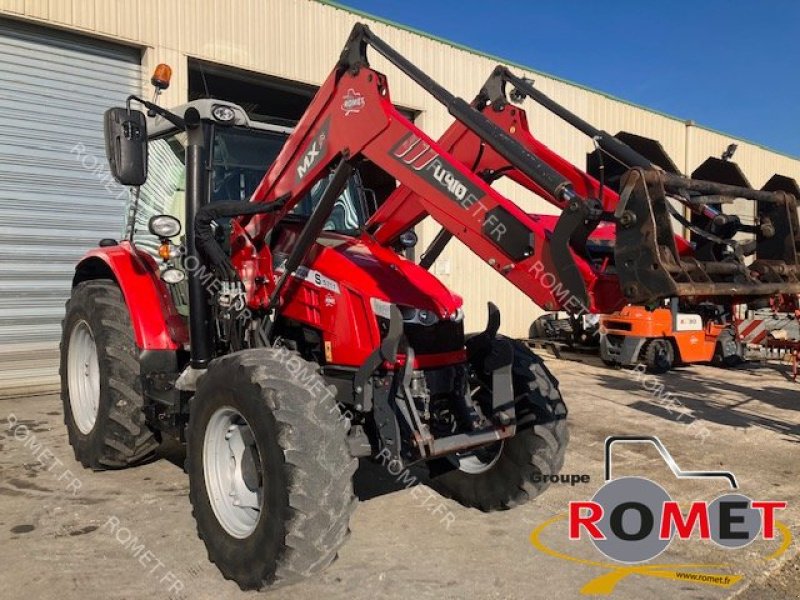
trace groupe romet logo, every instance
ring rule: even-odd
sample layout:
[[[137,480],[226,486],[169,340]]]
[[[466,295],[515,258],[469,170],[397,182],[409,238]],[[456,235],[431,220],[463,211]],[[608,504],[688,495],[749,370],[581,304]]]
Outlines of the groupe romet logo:
[[[635,476],[612,478],[612,450],[615,444],[653,444],[675,476],[680,479],[721,479],[733,490],[739,489],[734,473],[723,471],[682,471],[660,440],[654,436],[611,436],[605,440],[605,483],[589,501],[573,501],[569,503],[568,520],[569,540],[581,540],[587,535],[598,551],[608,558],[621,563],[634,564],[649,561],[661,554],[676,537],[682,540],[695,539],[710,540],[726,549],[742,548],[755,540],[759,535],[766,540],[774,540],[776,536],[776,511],[786,508],[787,502],[772,500],[755,500],[735,491],[724,493],[711,501],[699,500],[680,507],[661,485],[647,478]]]

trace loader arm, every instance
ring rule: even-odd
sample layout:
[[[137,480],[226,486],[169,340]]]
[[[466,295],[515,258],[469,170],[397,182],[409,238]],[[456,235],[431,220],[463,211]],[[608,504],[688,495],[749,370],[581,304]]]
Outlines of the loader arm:
[[[529,218],[545,229],[545,249],[535,269],[528,272],[530,285],[553,289],[554,293],[542,307],[548,310],[568,309],[577,312],[586,312],[594,309],[615,310],[626,303],[614,272],[604,272],[581,248],[594,228],[585,226],[586,219],[581,215],[573,221],[579,231],[561,229],[559,238],[554,237],[553,226],[556,216],[530,214]],[[602,205],[589,199],[582,208],[589,208],[595,213],[613,211],[619,199],[618,194],[565,160],[534,137],[529,130],[525,112],[515,107],[493,111],[480,96],[471,105],[569,181],[581,198],[602,198]],[[501,177],[507,177],[546,200],[562,211],[568,206],[565,201],[524,174],[460,121],[456,120],[438,141],[440,146],[483,180],[490,184]],[[386,200],[369,220],[368,229],[381,244],[390,245],[405,231],[412,228],[428,216],[427,201],[402,184]],[[434,242],[423,254],[421,264],[427,268],[432,264],[452,236],[451,230],[444,226]],[[573,272],[577,266],[580,279],[563,274]],[[596,224],[601,222],[596,218],[588,222]]]
[[[796,198],[782,189],[773,193],[691,179],[664,172],[647,158],[607,132],[598,130],[535,89],[530,81],[514,76],[504,66],[497,67],[471,105],[481,112],[524,147],[571,182],[575,192],[592,203],[583,220],[572,215],[575,209],[528,177],[461,122],[455,121],[439,140],[440,145],[488,183],[506,176],[565,212],[553,228],[554,216],[531,216],[551,223],[552,235],[547,239],[561,250],[568,245],[570,252],[549,253],[557,259],[550,272],[557,275],[584,261],[592,262],[586,251],[587,238],[598,225],[606,222],[614,247],[614,261],[595,266],[594,274],[584,278],[589,297],[603,296],[602,305],[609,306],[623,295],[626,301],[647,304],[669,296],[744,300],[756,296],[795,293],[799,287],[797,258],[798,238]],[[605,155],[630,167],[621,196],[556,153],[530,134],[525,111],[508,103],[506,85],[511,83],[518,101],[528,96],[594,140],[601,166]],[[401,185],[370,219],[369,228],[382,243],[391,243],[398,235],[426,218],[423,200]],[[682,203],[706,223],[705,241],[726,250],[725,265],[716,265],[717,259],[698,261],[689,242],[673,232],[672,219],[688,224],[670,203]],[[737,196],[758,202],[759,225],[743,225],[736,216],[723,214],[714,201],[732,202]],[[421,264],[427,268],[434,262],[452,236],[443,228],[422,256]],[[732,239],[736,232],[757,233],[757,239],[748,245]],[[743,257],[755,253],[757,261],[746,267]],[[778,231],[773,225],[780,220],[787,224]],[[576,289],[577,282],[567,281],[569,289]],[[572,307],[561,305],[557,308],[568,310]]]
[[[258,203],[281,201],[281,206],[272,212],[243,218],[240,222],[257,252],[268,244],[268,233],[318,181],[329,178],[325,198],[312,217],[274,290],[271,281],[254,282],[248,295],[252,306],[275,308],[283,281],[302,261],[349,173],[364,158],[401,183],[388,208],[371,223],[367,232],[384,244],[428,215],[545,310],[610,313],[627,302],[648,303],[674,296],[738,298],[800,292],[797,262],[797,215],[795,198],[785,193],[763,192],[688,179],[655,169],[649,161],[612,136],[595,129],[559,106],[557,114],[594,138],[601,149],[632,167],[623,180],[620,197],[606,189],[533,138],[521,111],[509,107],[508,115],[520,125],[504,128],[486,115],[488,103],[473,105],[455,97],[362,25],[355,26],[336,67],[323,85],[251,199]],[[775,206],[790,219],[788,244],[771,246],[770,254],[759,251],[755,265],[747,268],[742,260],[710,264],[681,256],[673,232],[668,194],[698,211],[725,198],[742,197]],[[386,77],[369,67],[365,50],[371,46],[443,104],[457,121],[441,141],[435,142],[392,106]],[[563,210],[554,229],[536,215],[529,215],[489,185],[497,175],[509,176]],[[616,225],[615,274],[601,273],[580,248],[601,220]],[[502,67],[498,72],[501,91],[508,80],[543,105],[553,102]],[[253,287],[264,286],[261,295]]]
[[[282,207],[274,212],[239,219],[240,224],[256,251],[268,243],[269,232],[315,184],[343,165],[354,168],[358,161],[365,158],[402,184],[419,199],[420,208],[539,305],[560,307],[569,295],[576,306],[599,312],[612,311],[620,305],[619,293],[612,300],[587,294],[585,282],[597,278],[592,266],[581,258],[558,272],[558,286],[543,286],[538,278],[554,264],[552,253],[569,254],[566,247],[557,249],[547,239],[549,234],[543,223],[525,213],[408,120],[392,105],[386,77],[367,66],[366,45],[372,46],[442,102],[452,115],[544,192],[566,204],[582,209],[590,204],[575,191],[571,181],[546,164],[465,101],[451,95],[371,33],[365,26],[357,25],[336,68],[326,80],[252,197],[252,202],[267,203],[281,199]],[[250,300],[266,296],[255,291],[248,294]],[[267,281],[257,285],[271,287],[272,281]],[[330,197],[341,190],[331,190]]]

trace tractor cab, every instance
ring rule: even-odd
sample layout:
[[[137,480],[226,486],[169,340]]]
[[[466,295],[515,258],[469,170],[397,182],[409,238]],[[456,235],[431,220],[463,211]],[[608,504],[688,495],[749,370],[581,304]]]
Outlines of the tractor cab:
[[[190,306],[185,258],[186,224],[186,158],[187,132],[166,118],[151,112],[147,116],[147,178],[141,186],[132,187],[128,197],[123,237],[131,241],[138,251],[149,254],[157,264],[179,314],[188,319]],[[252,120],[239,105],[212,99],[200,99],[174,108],[169,112],[182,116],[192,109],[196,110],[200,119],[207,168],[203,170],[203,205],[224,202],[248,200],[277,156],[291,132],[291,128]],[[367,199],[373,197],[361,184],[359,175],[356,171],[351,177],[323,228],[322,236],[354,236],[359,234],[369,212]],[[313,187],[276,229],[277,234],[285,227],[298,228],[310,216],[320,199],[326,180],[322,180]],[[215,220],[215,238],[229,253],[230,219]]]
[[[202,98],[174,108],[170,111],[181,116],[192,107],[200,114],[204,147],[208,149],[204,203],[248,200],[280,151],[291,132],[291,128],[251,120],[243,109],[237,104]],[[170,215],[179,220],[181,232],[186,232],[185,198],[186,182],[185,152],[188,134],[162,116],[147,114],[147,151],[149,167],[146,181],[137,189],[133,188],[128,197],[123,237],[132,240],[138,248],[147,252],[157,259],[165,256],[159,252],[163,239],[159,233],[151,231],[150,222],[155,216]],[[356,172],[338,200],[323,231],[356,236],[367,218],[369,192],[364,190]],[[312,213],[325,186],[323,180],[317,184],[295,208],[286,220],[290,222],[302,221]],[[218,235],[221,241],[228,239],[229,228],[223,225]],[[174,243],[180,243],[180,236],[175,236]]]

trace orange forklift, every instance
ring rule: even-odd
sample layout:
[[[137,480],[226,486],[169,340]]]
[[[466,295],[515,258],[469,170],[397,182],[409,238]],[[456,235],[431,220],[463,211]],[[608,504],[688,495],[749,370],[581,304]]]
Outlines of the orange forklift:
[[[692,308],[693,312],[683,312],[677,299],[671,299],[668,304],[651,310],[643,306],[630,305],[613,314],[600,316],[600,356],[605,364],[611,366],[644,364],[649,372],[658,374],[667,372],[676,364],[710,362],[718,366],[731,367],[743,362],[744,348],[737,335],[731,312],[718,305],[705,304]]]

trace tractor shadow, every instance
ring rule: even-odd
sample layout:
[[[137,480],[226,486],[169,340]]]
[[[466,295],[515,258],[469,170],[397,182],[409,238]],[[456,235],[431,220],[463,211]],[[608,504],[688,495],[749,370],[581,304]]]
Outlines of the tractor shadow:
[[[660,376],[646,375],[637,380],[636,375],[623,369],[616,369],[606,374],[596,375],[601,385],[619,391],[633,392],[641,398],[628,405],[636,410],[671,421],[687,424],[695,420],[701,420],[735,428],[760,427],[786,436],[789,441],[800,443],[800,412],[797,417],[781,418],[767,414],[759,404],[764,404],[782,411],[800,411],[800,383],[797,390],[771,385],[758,385],[768,369],[771,374],[785,365],[771,365],[763,366],[757,363],[750,363],[733,369],[719,369],[719,378],[704,376],[688,368],[679,368]],[[725,373],[731,371],[745,371],[753,377],[753,382],[739,383],[725,379]],[[665,394],[671,394],[679,404],[678,408],[666,401]],[[663,392],[657,389],[658,384],[663,384]]]
[[[398,471],[394,469],[391,462],[384,466],[381,461],[368,458],[361,458],[353,480],[355,494],[361,502],[407,489],[415,485],[424,484],[430,485],[427,470],[422,466],[414,466]]]
[[[168,436],[162,442],[156,450],[154,460],[162,459],[171,463],[185,473],[186,450],[184,445]]]
[[[395,468],[390,469],[388,462],[385,467],[381,461],[368,458],[361,458],[353,478],[354,492],[360,501],[365,501],[407,489],[415,485],[422,484],[432,485],[426,470],[423,466],[413,466],[398,472]],[[163,441],[148,463],[164,459],[185,473],[185,463],[186,457],[185,446],[169,438]]]

